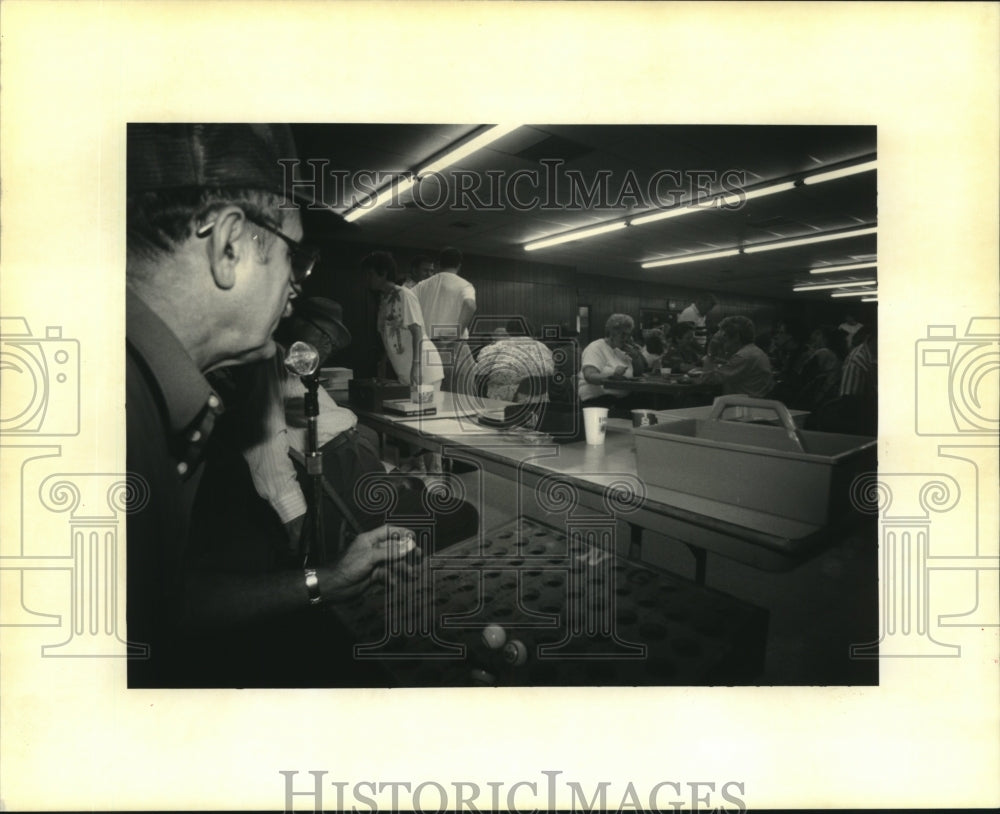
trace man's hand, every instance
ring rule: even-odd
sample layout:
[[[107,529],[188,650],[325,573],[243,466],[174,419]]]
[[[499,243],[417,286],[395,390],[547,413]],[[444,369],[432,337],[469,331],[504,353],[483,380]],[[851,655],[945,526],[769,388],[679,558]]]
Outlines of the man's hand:
[[[317,570],[322,597],[328,601],[343,601],[354,597],[366,590],[374,581],[382,576],[387,566],[405,557],[412,551],[418,551],[413,533],[409,530],[401,527],[384,525],[378,528],[358,535],[336,563]]]

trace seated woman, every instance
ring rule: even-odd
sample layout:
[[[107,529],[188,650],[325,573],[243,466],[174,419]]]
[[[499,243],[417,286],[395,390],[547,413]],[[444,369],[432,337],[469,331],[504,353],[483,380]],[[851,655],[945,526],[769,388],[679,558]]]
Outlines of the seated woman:
[[[624,349],[634,328],[634,321],[630,316],[623,314],[612,314],[607,320],[605,328],[606,336],[587,345],[582,354],[578,390],[581,407],[596,406],[621,407],[629,395],[628,391],[613,388],[614,378],[632,378],[634,374],[632,359]],[[612,387],[604,386],[611,381]]]
[[[703,381],[707,383],[720,383],[724,394],[743,394],[757,398],[765,398],[773,388],[773,379],[771,367],[767,354],[755,344],[755,325],[749,318],[741,316],[729,316],[720,321],[718,333],[721,337],[722,352],[727,355],[726,361],[718,362],[711,356],[706,356]]]

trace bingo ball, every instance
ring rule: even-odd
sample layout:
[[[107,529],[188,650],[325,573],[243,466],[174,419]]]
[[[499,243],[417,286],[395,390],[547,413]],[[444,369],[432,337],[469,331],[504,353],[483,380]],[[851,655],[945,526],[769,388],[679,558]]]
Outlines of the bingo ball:
[[[502,626],[494,624],[490,624],[483,629],[481,636],[482,641],[485,646],[492,650],[498,650],[506,645],[507,639],[506,631]]]
[[[470,678],[474,684],[485,686],[497,685],[496,677],[491,673],[483,669],[477,668],[470,671]]]
[[[520,666],[525,664],[527,660],[527,651],[526,647],[522,641],[515,639],[507,643],[504,648],[503,654],[506,662],[514,666]]]

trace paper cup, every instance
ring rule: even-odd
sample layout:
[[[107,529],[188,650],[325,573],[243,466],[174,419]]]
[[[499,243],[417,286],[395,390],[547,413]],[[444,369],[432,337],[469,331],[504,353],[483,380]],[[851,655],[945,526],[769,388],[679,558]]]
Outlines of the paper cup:
[[[662,367],[661,370],[661,375],[665,377],[666,377],[670,376],[672,372],[672,368],[668,367]]]
[[[587,445],[601,445],[605,443],[605,438],[607,418],[609,410],[605,407],[583,407],[584,425]]]
[[[652,410],[642,409],[636,409],[631,411],[633,427],[649,426],[657,424],[657,416]]]

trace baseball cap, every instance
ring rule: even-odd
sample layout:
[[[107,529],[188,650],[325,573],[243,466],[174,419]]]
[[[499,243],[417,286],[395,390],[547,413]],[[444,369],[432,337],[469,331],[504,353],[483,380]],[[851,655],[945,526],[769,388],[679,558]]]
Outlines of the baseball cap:
[[[267,192],[317,208],[330,208],[315,197],[309,185],[291,184],[298,164],[296,151],[290,128],[283,124],[129,123],[127,130],[127,188],[129,193],[190,188],[251,189]]]

